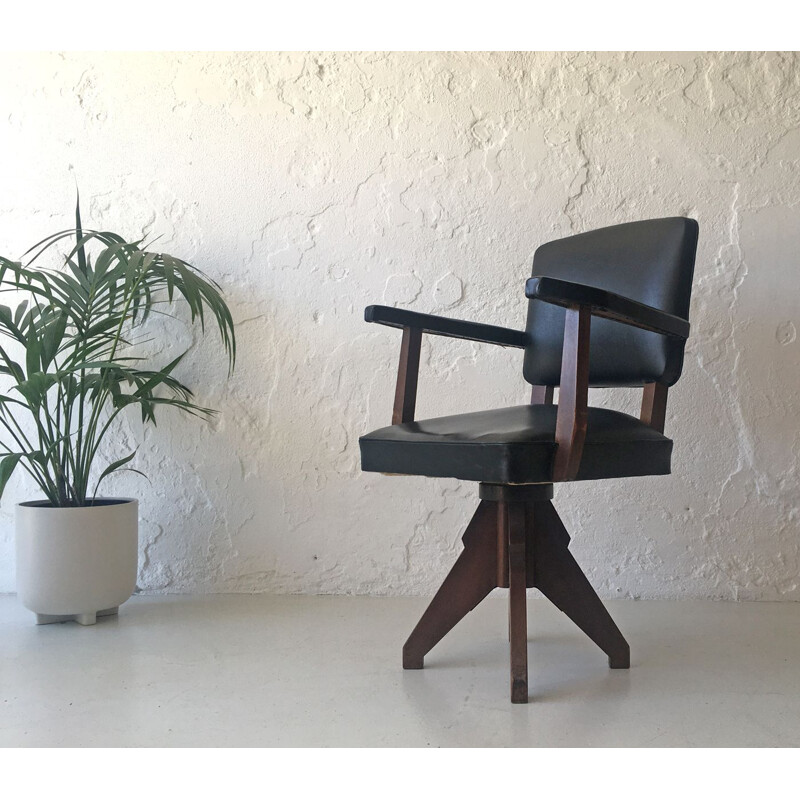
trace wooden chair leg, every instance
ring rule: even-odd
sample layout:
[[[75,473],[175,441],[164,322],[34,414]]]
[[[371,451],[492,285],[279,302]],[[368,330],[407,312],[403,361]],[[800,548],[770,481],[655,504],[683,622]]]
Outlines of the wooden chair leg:
[[[533,584],[558,608],[564,613],[608,655],[610,668],[627,669],[630,665],[630,652],[628,644],[577,563],[567,548],[569,537],[552,504],[548,501],[531,504],[528,514],[533,516],[533,524],[528,526],[529,546],[532,550]]]
[[[403,647],[403,669],[422,669],[425,655],[468,613],[498,585],[498,529],[496,504],[482,500],[462,539],[465,548]]]
[[[482,485],[483,498],[463,537],[464,549],[403,647],[403,669],[423,669],[425,655],[468,613],[496,587],[509,587],[509,630],[512,703],[528,703],[528,675],[526,587],[535,586],[563,612],[607,654],[611,668],[628,668],[630,664],[629,646],[568,549],[570,538],[560,520],[545,491],[537,491],[536,500],[516,486],[513,498],[504,497],[512,490]]]
[[[509,560],[509,624],[511,683],[511,703],[528,703],[527,619],[526,596],[526,572],[527,568],[526,547],[526,512],[525,503],[500,503],[500,513],[504,520],[504,527],[507,532]]]

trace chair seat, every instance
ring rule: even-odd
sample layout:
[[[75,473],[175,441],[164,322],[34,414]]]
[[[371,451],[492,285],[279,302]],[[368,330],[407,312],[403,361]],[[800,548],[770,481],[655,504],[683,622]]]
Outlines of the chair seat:
[[[556,448],[554,440],[557,410],[556,405],[523,405],[493,410],[448,416],[389,426],[374,431],[360,438],[362,470],[366,471],[438,477],[448,477],[472,481],[507,484],[550,482],[552,473],[552,459]],[[672,446],[672,441],[632,416],[603,408],[589,408],[587,432],[580,468],[576,480],[583,480],[669,474]]]

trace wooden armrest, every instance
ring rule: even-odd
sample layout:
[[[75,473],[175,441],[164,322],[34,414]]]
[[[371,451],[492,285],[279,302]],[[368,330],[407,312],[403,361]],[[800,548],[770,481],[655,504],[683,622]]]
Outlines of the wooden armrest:
[[[588,395],[591,310],[589,306],[580,306],[576,308],[567,308],[566,313],[555,437],[556,447],[553,463],[553,481],[569,481],[576,477],[580,464],[588,421]]]
[[[398,367],[395,396],[392,417],[392,425],[414,421],[422,334],[421,328],[411,328],[405,327],[403,333],[400,357]]]
[[[579,306],[574,308],[567,308],[566,314],[555,438],[557,447],[553,463],[553,481],[573,481],[579,470],[588,422],[588,398],[590,333],[592,310],[589,306]],[[645,384],[640,418],[642,422],[663,434],[664,428],[668,387],[656,382]],[[539,391],[534,390],[535,401],[548,402],[537,398],[545,396],[546,387],[537,387]]]
[[[527,344],[528,338],[526,333],[507,328],[420,313],[398,308],[373,305],[365,308],[365,320],[393,327],[418,329],[425,333],[494,344],[507,347],[524,348]]]
[[[365,308],[365,321],[372,322],[402,329],[403,333],[392,418],[392,425],[414,421],[422,334],[426,333],[509,347],[524,348],[529,340],[526,333],[506,328],[436,316],[390,307],[373,305]]]
[[[553,463],[553,481],[569,481],[576,477],[580,466],[588,419],[588,392],[590,329],[592,316],[607,318],[629,325],[673,337],[684,339],[688,338],[690,327],[687,320],[617,294],[593,287],[544,276],[530,278],[526,284],[526,297],[566,307],[565,328],[555,438],[557,447]],[[645,387],[641,416],[642,421],[663,433],[667,393],[667,386],[653,382]],[[534,391],[533,400],[546,399],[544,387]]]
[[[669,336],[684,339],[688,338],[690,326],[687,320],[620,295],[590,286],[548,277],[531,277],[526,283],[526,296],[530,299],[537,299],[545,302],[570,308],[579,307],[588,307],[593,315],[602,317]]]

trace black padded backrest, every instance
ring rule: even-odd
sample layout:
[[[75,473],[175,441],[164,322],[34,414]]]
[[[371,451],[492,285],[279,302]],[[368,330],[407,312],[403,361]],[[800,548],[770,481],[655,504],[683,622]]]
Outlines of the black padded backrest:
[[[532,276],[549,276],[611,291],[688,320],[690,298],[699,226],[693,219],[674,217],[621,224],[592,231],[544,244],[535,251]],[[683,361],[684,341],[594,316],[591,321],[590,386],[639,386],[655,380],[672,386],[680,376]],[[533,298],[529,303],[526,329],[530,337],[524,360],[524,377],[529,383],[558,386],[560,379],[565,309]]]

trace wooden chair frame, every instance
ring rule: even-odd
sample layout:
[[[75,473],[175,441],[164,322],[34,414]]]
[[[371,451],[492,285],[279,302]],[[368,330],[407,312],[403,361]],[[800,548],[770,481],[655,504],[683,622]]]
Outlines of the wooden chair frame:
[[[568,549],[570,538],[551,503],[554,483],[507,485],[481,483],[481,501],[462,538],[464,550],[403,647],[403,669],[422,669],[425,654],[495,587],[509,588],[509,629],[512,703],[528,703],[527,630],[526,588],[537,587],[608,655],[610,668],[629,668],[629,646]],[[656,309],[599,289],[545,277],[533,277],[526,283],[526,296],[566,307],[552,477],[553,483],[574,480],[580,467],[588,420],[589,348],[592,316],[599,316],[685,340],[690,329],[687,321]],[[427,333],[521,348],[528,346],[527,333],[378,306],[367,307],[365,320],[402,328],[402,341],[391,424],[414,421],[422,336]],[[644,385],[640,420],[663,434],[668,387],[660,382]],[[532,404],[553,404],[554,386],[532,386]]]

